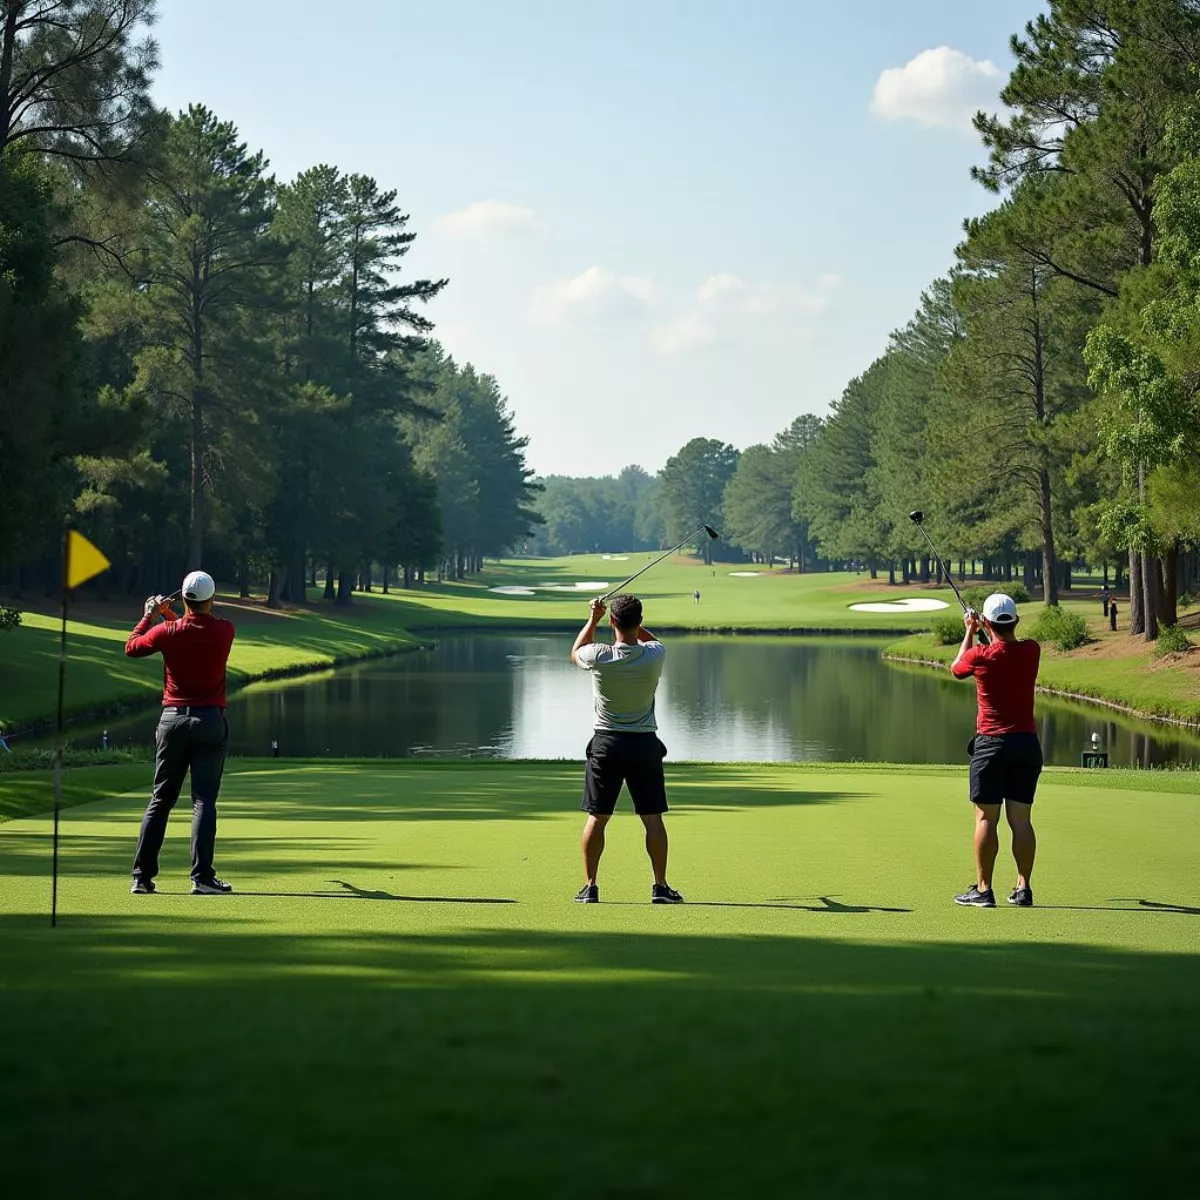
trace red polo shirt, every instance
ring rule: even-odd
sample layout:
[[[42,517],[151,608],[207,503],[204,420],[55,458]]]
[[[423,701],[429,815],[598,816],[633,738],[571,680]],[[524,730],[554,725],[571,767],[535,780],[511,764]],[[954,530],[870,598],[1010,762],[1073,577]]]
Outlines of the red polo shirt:
[[[978,703],[977,733],[987,735],[1037,731],[1034,715],[1034,692],[1040,661],[1040,645],[1035,641],[1027,640],[1008,643],[997,639],[989,644],[970,648],[951,669],[956,678],[975,677]]]
[[[208,614],[189,613],[180,618],[155,625],[153,616],[142,618],[126,643],[125,652],[130,657],[144,657],[161,651],[164,661],[164,682],[163,705],[200,706],[225,706],[226,665],[235,634],[234,626],[230,621]]]

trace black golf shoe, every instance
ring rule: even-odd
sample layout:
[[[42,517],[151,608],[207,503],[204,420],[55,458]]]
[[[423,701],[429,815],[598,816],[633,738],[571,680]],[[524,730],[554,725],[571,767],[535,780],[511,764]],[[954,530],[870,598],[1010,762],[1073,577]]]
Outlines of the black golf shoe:
[[[961,906],[982,907],[995,907],[995,899],[994,892],[991,888],[981,892],[977,886],[973,884],[967,891],[954,897],[955,903]]]
[[[574,901],[578,903],[591,904],[599,903],[599,897],[598,886],[594,884],[585,884],[575,896]]]
[[[1016,888],[1008,898],[1008,903],[1015,906],[1026,907],[1032,907],[1034,904],[1033,892],[1030,886]]]
[[[677,891],[666,884],[653,884],[652,889],[652,904],[677,904],[684,903],[684,897]]]
[[[232,893],[234,889],[231,885],[215,877],[207,880],[193,880],[191,895],[212,895]]]
[[[134,878],[132,883],[131,894],[138,895],[154,894],[156,890],[153,880],[145,880],[138,878]]]

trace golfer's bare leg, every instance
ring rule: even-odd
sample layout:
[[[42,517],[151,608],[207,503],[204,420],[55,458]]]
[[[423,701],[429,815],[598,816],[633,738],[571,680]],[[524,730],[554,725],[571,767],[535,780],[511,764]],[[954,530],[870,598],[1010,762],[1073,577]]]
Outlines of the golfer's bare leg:
[[[974,847],[977,870],[977,885],[980,892],[991,889],[995,861],[998,854],[999,843],[998,836],[998,827],[1001,805],[983,805],[975,804],[976,820],[974,834]]]
[[[591,886],[596,884],[599,863],[605,847],[605,831],[610,815],[589,814],[584,827],[581,844],[583,864],[586,883]]]
[[[1017,888],[1029,887],[1036,853],[1036,835],[1031,822],[1031,805],[1009,800],[1005,802],[1006,817],[1012,833],[1012,852],[1017,868]]]
[[[645,827],[645,841],[646,849],[651,861],[655,885],[667,885],[668,839],[664,821],[660,814],[642,814],[641,818]]]

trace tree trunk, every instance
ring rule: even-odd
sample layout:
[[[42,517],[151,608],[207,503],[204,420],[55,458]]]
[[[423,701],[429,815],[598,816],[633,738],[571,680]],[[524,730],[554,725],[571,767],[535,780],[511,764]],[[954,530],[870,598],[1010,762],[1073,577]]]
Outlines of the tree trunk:
[[[381,569],[382,575],[381,589],[383,594],[389,594],[389,587],[391,568],[385,564]]]
[[[202,564],[204,508],[203,479],[203,403],[199,383],[193,389],[189,441],[190,473],[190,503],[187,570],[199,570]]]
[[[1165,556],[1161,559],[1162,571],[1162,585],[1163,601],[1162,620],[1164,624],[1175,625],[1178,620],[1178,570],[1179,550],[1178,543],[1172,543]]]
[[[424,585],[426,581],[426,569],[424,565],[420,565],[417,570],[417,582],[422,585]]]
[[[873,556],[868,560],[869,574],[870,580],[877,580],[878,576],[877,562]]]
[[[269,609],[277,609],[281,608],[280,593],[284,585],[283,576],[287,570],[272,566],[269,573],[266,604]]]
[[[335,573],[333,559],[329,558],[326,564],[325,580],[323,594],[323,599],[328,600],[335,600],[336,596],[334,579]]]
[[[894,586],[896,582],[895,560],[891,559],[889,562],[889,578],[888,580],[889,586]]]
[[[926,583],[930,582],[930,559],[928,555],[922,555],[920,562],[920,583]]]
[[[902,583],[907,586],[910,582],[910,575],[909,562],[906,557],[902,562]]]
[[[1160,616],[1163,610],[1162,577],[1159,561],[1156,556],[1146,554],[1142,558],[1142,576],[1146,622],[1145,637],[1147,641],[1156,640],[1159,634]]]
[[[341,570],[338,574],[335,604],[342,607],[349,606],[352,601],[352,589],[350,576],[347,571]]]
[[[238,572],[238,577],[239,599],[247,599],[250,597],[250,583],[247,563],[243,560],[239,565]]]
[[[1129,556],[1129,586],[1130,596],[1129,631],[1131,635],[1145,634],[1146,625],[1142,579],[1142,556],[1136,551],[1131,550]]]

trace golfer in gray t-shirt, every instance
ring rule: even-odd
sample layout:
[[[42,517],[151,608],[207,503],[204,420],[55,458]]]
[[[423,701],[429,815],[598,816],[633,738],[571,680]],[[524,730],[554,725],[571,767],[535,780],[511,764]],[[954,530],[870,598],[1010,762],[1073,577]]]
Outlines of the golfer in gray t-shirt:
[[[575,640],[571,653],[573,663],[592,674],[595,709],[595,732],[586,749],[585,781],[581,808],[589,814],[581,837],[585,884],[575,898],[580,903],[598,903],[597,873],[605,842],[605,831],[623,784],[627,784],[635,810],[645,825],[647,850],[653,870],[652,904],[682,903],[683,897],[667,883],[668,840],[663,815],[667,810],[663,762],[667,750],[657,736],[655,693],[665,658],[665,646],[642,626],[642,603],[632,594],[613,598],[609,623],[615,635],[613,644],[594,642],[594,632],[607,611],[602,600],[592,600],[590,617]]]

